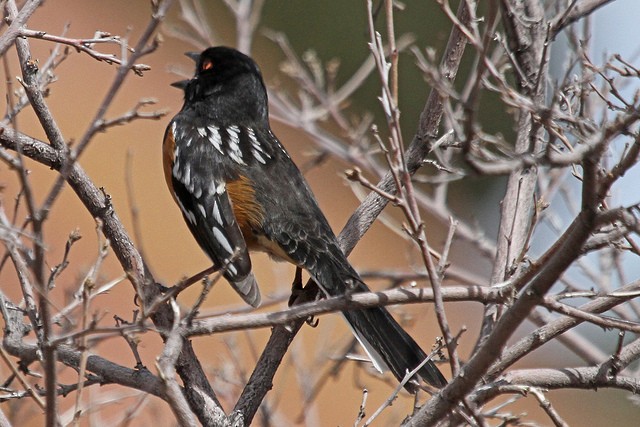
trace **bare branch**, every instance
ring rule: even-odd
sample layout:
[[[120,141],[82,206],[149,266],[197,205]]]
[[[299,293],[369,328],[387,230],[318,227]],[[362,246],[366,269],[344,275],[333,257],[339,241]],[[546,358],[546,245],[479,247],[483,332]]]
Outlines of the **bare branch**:
[[[592,13],[597,9],[611,2],[613,0],[573,0],[563,12],[552,19],[551,24],[552,38],[553,38],[566,27],[587,16]]]
[[[193,326],[185,331],[187,336],[208,335],[215,332],[219,332],[280,325],[287,325],[296,321],[323,314],[342,311],[346,309],[355,309],[379,306],[425,302],[433,302],[434,298],[433,290],[429,288],[398,288],[378,292],[356,293],[343,297],[330,298],[303,304],[297,304],[285,310],[267,313],[261,313],[238,315],[231,318],[224,316],[219,316],[209,319],[201,319],[195,320]],[[442,297],[444,301],[452,302],[459,301],[475,301],[486,303],[504,300],[509,297],[508,289],[491,289],[484,287],[447,287],[442,289]]]

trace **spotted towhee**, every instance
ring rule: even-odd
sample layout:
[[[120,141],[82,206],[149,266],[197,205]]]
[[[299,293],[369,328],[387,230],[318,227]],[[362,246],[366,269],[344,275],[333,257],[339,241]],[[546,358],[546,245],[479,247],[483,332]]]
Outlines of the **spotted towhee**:
[[[184,90],[185,98],[183,108],[171,121],[166,131],[163,147],[165,179],[195,239],[217,267],[224,268],[224,276],[244,300],[253,307],[260,304],[260,293],[251,269],[250,250],[264,251],[274,258],[287,261],[306,270],[327,296],[339,296],[349,292],[368,290],[339,247],[336,238],[303,176],[270,128],[268,116],[267,93],[259,68],[252,59],[236,50],[225,47],[212,47],[199,54],[189,54],[198,64],[193,79],[173,84]],[[390,315],[386,309],[381,307],[347,311],[343,314],[378,370],[388,367],[399,380],[425,360],[427,355]],[[418,372],[419,377],[436,387],[443,387],[447,382],[433,362],[429,361]],[[415,383],[409,383],[406,389],[415,390]]]

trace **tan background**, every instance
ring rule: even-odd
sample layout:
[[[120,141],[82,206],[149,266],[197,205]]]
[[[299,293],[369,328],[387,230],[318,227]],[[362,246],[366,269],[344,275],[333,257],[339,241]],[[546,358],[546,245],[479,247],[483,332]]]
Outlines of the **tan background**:
[[[130,109],[140,98],[157,97],[157,108],[169,108],[169,116],[159,121],[139,121],[98,135],[80,161],[97,185],[105,188],[130,233],[133,229],[127,191],[132,190],[139,210],[143,250],[155,276],[167,286],[208,266],[208,261],[192,239],[163,183],[160,143],[167,121],[181,106],[181,93],[168,85],[179,78],[167,69],[177,65],[191,71],[192,65],[182,52],[194,49],[165,35],[159,51],[143,60],[153,68],[142,77],[130,76],[107,116],[114,117]],[[299,385],[325,371],[326,361],[348,342],[347,331],[339,316],[323,316],[317,329],[305,327],[292,346],[293,351],[277,376],[269,401],[278,421],[273,425],[288,425],[300,422],[302,391]],[[130,38],[134,43],[149,18],[148,1],[94,1],[48,0],[29,23],[29,27],[59,35],[65,23],[70,22],[69,37],[87,37],[99,30],[121,35],[131,28]],[[59,80],[52,86],[48,102],[66,139],[77,139],[84,133],[113,78],[115,68],[75,52],[56,72]],[[97,245],[93,221],[72,193],[67,187],[52,213],[46,232],[49,264],[60,261],[68,233],[78,227],[84,237],[72,250],[70,266],[59,279],[54,301],[62,306],[66,291],[73,292],[95,258]],[[339,381],[329,380],[305,422],[313,426],[352,425],[360,403],[362,386],[370,389],[367,411],[370,415],[389,393],[391,388],[353,368],[356,362],[349,362]],[[214,386],[228,393],[227,410],[242,385],[225,383],[221,378],[238,371],[247,376],[264,344],[268,330],[195,339],[197,352],[210,371]],[[551,393],[562,416],[575,425],[625,425],[624,416],[637,411],[620,392],[572,392]],[[381,225],[375,225],[350,257],[357,270],[389,268],[406,269],[414,260],[405,242]],[[327,163],[307,176],[331,224],[338,231],[358,203],[342,177],[347,164]],[[282,1],[266,2],[266,25],[287,33],[301,50],[312,46],[328,19],[317,12],[299,17],[302,22],[291,23],[292,33],[282,17],[288,13]],[[294,270],[259,255],[253,257],[256,273],[265,299],[286,294]],[[104,326],[113,325],[113,314],[129,319],[135,307],[130,283],[124,282],[92,306]],[[430,305],[408,308],[413,317],[406,326],[426,350],[438,333]],[[466,356],[478,329],[480,307],[468,304],[450,308],[454,331],[465,325],[469,328],[461,350]],[[305,162],[315,147],[302,136],[277,124],[273,128],[299,165]],[[156,398],[151,398],[131,425],[175,425],[167,406]],[[279,82],[278,61],[282,59],[274,45],[261,38],[255,56],[262,66],[268,84]],[[135,361],[121,338],[110,338],[94,347],[94,352],[133,368]],[[221,282],[211,293],[203,310],[216,311],[242,307],[240,300]],[[93,420],[98,425],[113,425],[137,400],[132,398],[106,405]],[[15,425],[40,425],[43,417],[28,404],[3,403],[2,410],[22,420]],[[150,334],[143,335],[140,350],[146,366],[155,373],[154,363],[162,344]],[[1,200],[10,213],[16,193],[15,177],[3,164],[0,168],[0,184],[7,185]],[[39,203],[49,189],[54,173],[34,164],[32,177]],[[405,393],[377,425],[397,425],[412,403]],[[526,363],[554,366],[554,359],[566,358],[566,349],[551,345]],[[358,45],[357,60],[365,46],[364,8],[352,20],[363,38],[335,47],[342,52],[348,44]],[[29,110],[19,116],[19,129],[36,137],[44,138]],[[232,28],[220,6],[215,5],[216,29],[233,44]],[[9,267],[0,272],[1,289],[15,298],[18,287]],[[120,387],[94,387],[85,395],[95,403],[113,396]],[[110,254],[100,275],[105,282],[122,274],[116,259]],[[44,62],[53,46],[46,41],[30,40],[34,56]],[[531,399],[526,399],[528,405],[514,404],[511,411],[528,411],[530,418],[547,421]],[[477,258],[466,256],[462,247],[455,257],[480,273],[487,266],[470,264]],[[132,155],[132,189],[125,186],[126,153]],[[179,298],[182,304],[189,305],[199,290],[194,287]],[[444,229],[434,224],[435,245],[440,245]],[[74,394],[62,400],[62,410],[72,408]],[[167,22],[170,26],[178,20],[175,6]],[[10,53],[13,74],[18,75],[14,52]],[[402,118],[413,124],[415,114],[405,112]],[[62,377],[69,384],[76,380],[71,371]],[[301,26],[314,34],[306,43]],[[408,111],[419,111],[421,103],[407,107]],[[438,32],[433,43],[441,43],[443,37]],[[424,89],[416,92],[416,97],[424,99]],[[5,366],[0,367],[3,377],[8,373]],[[472,195],[475,190],[461,190]]]

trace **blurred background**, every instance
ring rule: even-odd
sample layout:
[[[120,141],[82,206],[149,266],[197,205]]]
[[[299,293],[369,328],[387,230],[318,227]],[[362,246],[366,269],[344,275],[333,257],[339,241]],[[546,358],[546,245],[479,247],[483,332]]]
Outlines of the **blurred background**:
[[[192,62],[182,54],[195,48],[173,36],[181,24],[177,1],[163,26],[160,49],[142,60],[152,68],[141,77],[130,75],[106,116],[116,117],[133,108],[141,98],[155,98],[158,102],[144,110],[167,109],[167,116],[157,121],[139,120],[97,136],[80,161],[90,177],[112,197],[113,205],[131,234],[134,230],[133,213],[138,215],[138,243],[157,280],[168,286],[209,266],[209,262],[191,236],[165,186],[161,162],[161,143],[166,124],[182,105],[182,93],[169,85],[194,70]],[[357,367],[358,362],[346,362],[338,377],[330,377],[331,359],[339,356],[351,339],[340,315],[322,316],[318,328],[303,327],[278,374],[267,403],[277,425],[353,425],[362,399],[362,387],[369,389],[367,413],[371,414],[393,390],[394,381],[390,374],[381,379]],[[338,86],[356,71],[369,54],[365,2],[268,0],[265,5],[251,54],[261,66],[268,87],[297,97],[291,80],[282,70],[283,52],[263,31],[283,32],[298,55],[312,50],[322,62],[339,59]],[[129,37],[132,45],[147,25],[150,9],[148,1],[47,0],[28,23],[29,28],[59,35],[69,23],[68,37],[89,38],[98,30]],[[47,100],[66,139],[73,142],[86,131],[115,74],[115,67],[74,51],[58,69]],[[68,187],[54,208],[45,233],[50,264],[61,260],[68,234],[78,228],[83,237],[71,250],[70,265],[58,280],[54,298],[62,307],[97,258],[96,224]],[[274,121],[274,130],[299,166],[307,165],[306,176],[334,230],[338,233],[359,202],[343,174],[351,165],[331,159],[314,165],[319,149],[302,133]],[[230,409],[270,332],[262,330],[194,339],[195,348],[226,408]],[[622,392],[604,390],[599,392],[570,390],[548,394],[561,415],[574,426],[633,425],[640,411]],[[140,411],[128,425],[174,426],[173,417],[164,402],[152,397],[141,399],[136,394],[110,385],[85,391],[95,413],[85,419],[86,425],[116,425],[128,411]],[[376,223],[349,257],[357,271],[410,271],[419,263],[410,243],[398,236],[401,231]],[[461,218],[478,225],[488,238],[495,240],[503,178],[467,178],[450,186],[450,206]],[[638,29],[633,19],[640,15],[639,2],[632,0],[617,0],[595,15],[595,58],[613,50],[637,58]],[[411,33],[420,49],[434,48],[438,57],[450,32],[450,24],[434,1],[409,1],[396,16],[396,34]],[[400,103],[403,132],[407,141],[412,136],[429,90],[410,52],[400,55]],[[265,300],[272,299],[285,308],[294,269],[254,254],[254,266]],[[128,320],[136,309],[132,287],[125,281],[97,300],[92,307],[102,326],[112,326],[114,314]],[[429,349],[439,333],[431,305],[391,308],[424,349]],[[475,342],[483,308],[477,304],[448,304],[448,312],[453,331],[468,327],[460,347],[464,359]],[[379,81],[374,73],[349,101],[348,111],[356,119],[370,113],[381,128],[385,120],[379,108]],[[222,44],[235,46],[236,34],[233,17],[221,1],[209,1],[202,7]],[[473,245],[454,242],[452,264],[476,277],[487,278],[491,263],[477,253]],[[508,140],[513,136],[512,118],[487,96],[479,117],[486,131],[503,133]],[[202,310],[206,315],[244,308],[240,299],[222,282],[212,290]],[[572,355],[557,343],[542,348],[517,366],[564,366]],[[111,338],[97,344],[92,351],[131,368],[136,362],[122,338]],[[41,425],[43,416],[28,402],[3,402],[2,409],[21,425]],[[414,401],[405,392],[382,416],[377,425],[398,425]],[[2,204],[11,213],[18,189],[14,174],[1,164]],[[39,203],[49,190],[56,174],[34,163],[31,174]],[[549,422],[533,399],[522,399],[509,407],[514,414],[533,421]],[[161,350],[161,342],[150,334],[141,335],[140,349],[145,365],[155,373],[155,359]],[[46,139],[31,111],[24,111],[18,118],[18,129],[34,137]],[[110,254],[101,270],[100,279],[103,284],[123,275],[117,260]],[[446,225],[431,221],[428,226],[431,245],[440,250],[447,233]],[[18,298],[19,290],[9,268],[0,271],[0,286],[11,298]],[[45,61],[53,47],[52,43],[31,39],[33,57]],[[328,378],[316,399],[302,412],[304,395],[322,378]],[[201,290],[196,284],[179,298],[187,308]],[[8,55],[11,80],[20,73],[14,50]],[[608,343],[612,338],[593,327],[593,338]],[[74,394],[62,400],[62,410],[73,410]],[[390,206],[385,213],[398,224],[402,216]],[[69,383],[76,381],[73,372],[62,377]],[[98,50],[119,52],[106,45]],[[384,285],[372,279],[372,288]],[[447,363],[440,365],[449,376]]]

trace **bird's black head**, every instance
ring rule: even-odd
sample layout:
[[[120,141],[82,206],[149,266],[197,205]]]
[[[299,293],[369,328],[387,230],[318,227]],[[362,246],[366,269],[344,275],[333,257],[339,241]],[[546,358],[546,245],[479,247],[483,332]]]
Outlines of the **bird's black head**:
[[[217,122],[221,125],[268,125],[268,114],[266,89],[258,66],[250,57],[234,49],[222,46],[209,48],[199,54],[187,54],[197,62],[196,71],[193,79],[183,82],[179,82],[174,85],[183,89],[185,93],[185,103],[182,109],[194,109],[196,114],[204,116]]]

